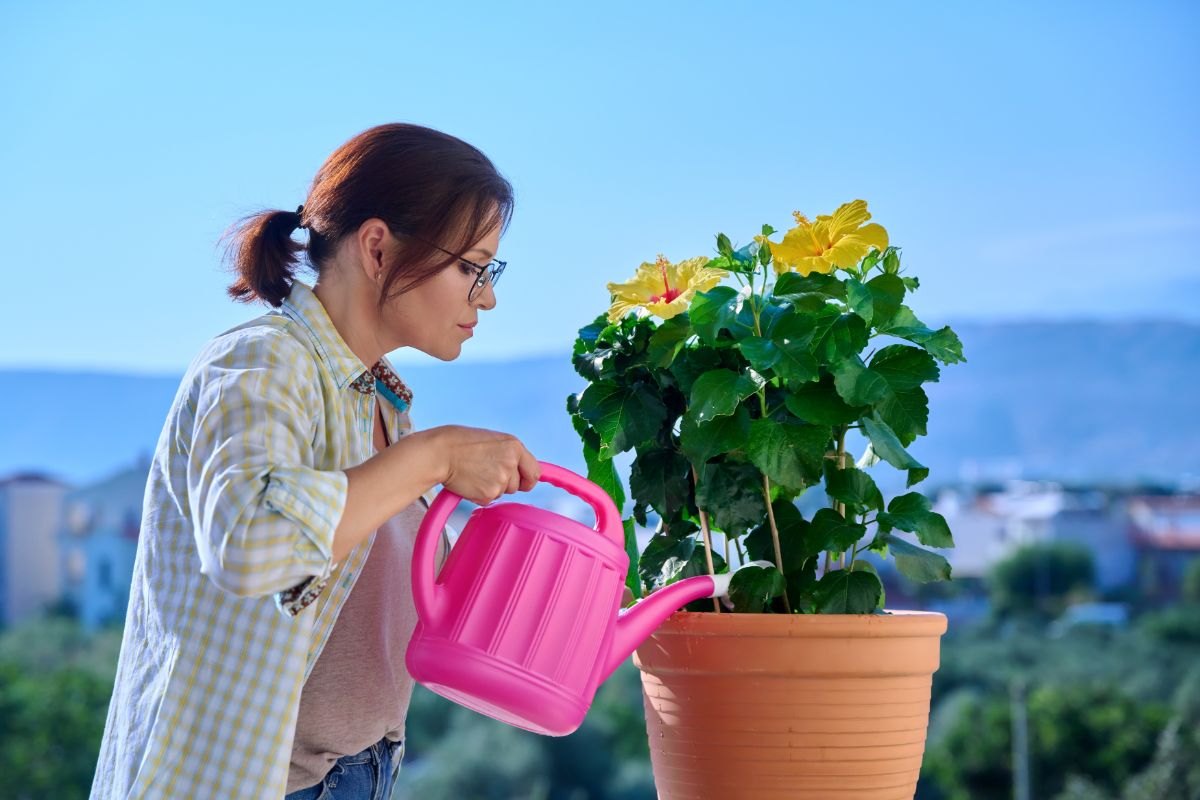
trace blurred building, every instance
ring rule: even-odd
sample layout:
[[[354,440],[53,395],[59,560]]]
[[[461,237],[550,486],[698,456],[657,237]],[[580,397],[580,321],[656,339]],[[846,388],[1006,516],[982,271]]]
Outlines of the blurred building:
[[[1092,555],[1096,571],[1096,586],[1102,593],[1129,586],[1137,574],[1137,551],[1129,534],[1129,511],[1124,498],[1094,489],[1069,490],[1056,483],[1015,480],[994,491],[941,490],[932,508],[945,517],[954,535],[955,547],[944,554],[951,563],[954,577],[984,577],[994,564],[1021,546],[1049,542],[1072,542],[1084,546]]]
[[[1138,589],[1146,599],[1170,602],[1180,598],[1184,575],[1194,560],[1200,559],[1200,495],[1148,495],[1130,497],[1129,502],[1129,537],[1138,554]]]
[[[63,499],[63,522],[59,535],[64,593],[77,610],[81,622],[89,629],[111,624],[122,624],[125,618],[140,527],[143,500],[149,469],[148,461],[144,460],[95,484],[70,492]]]
[[[0,625],[11,625],[39,612],[59,600],[61,593],[61,576],[56,534],[61,524],[62,500],[69,487],[60,481],[39,473],[20,473],[0,481]]]

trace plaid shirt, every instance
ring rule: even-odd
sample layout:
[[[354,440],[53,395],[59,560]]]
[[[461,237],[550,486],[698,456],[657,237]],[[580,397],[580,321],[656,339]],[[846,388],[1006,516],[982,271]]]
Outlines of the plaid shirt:
[[[374,541],[374,532],[339,564],[332,561],[332,540],[346,501],[348,468],[373,456],[373,422],[377,394],[390,401],[381,405],[390,442],[411,431],[408,410],[412,397],[385,357],[368,370],[341,338],[311,287],[297,281],[282,306],[214,337],[190,364],[171,407],[151,464],[117,674],[91,794],[92,799],[173,798],[270,800],[284,797],[302,686],[322,649]],[[450,541],[442,532],[443,557]]]

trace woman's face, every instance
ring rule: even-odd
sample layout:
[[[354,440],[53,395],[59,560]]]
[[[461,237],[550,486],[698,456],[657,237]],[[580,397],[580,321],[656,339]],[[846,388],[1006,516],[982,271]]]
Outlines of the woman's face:
[[[464,342],[473,336],[473,328],[479,319],[479,310],[491,310],[497,304],[490,281],[477,291],[473,301],[467,299],[479,271],[457,260],[424,283],[388,301],[383,310],[384,324],[402,340],[400,346],[410,346],[446,362],[459,357]],[[499,250],[499,227],[486,234],[461,256],[478,265],[487,265]]]

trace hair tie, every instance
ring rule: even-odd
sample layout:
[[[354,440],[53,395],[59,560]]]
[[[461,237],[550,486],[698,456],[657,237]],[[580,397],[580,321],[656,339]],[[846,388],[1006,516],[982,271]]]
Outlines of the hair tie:
[[[302,229],[307,227],[303,222],[302,216],[304,207],[303,204],[299,205],[294,213],[300,218],[297,227]]]

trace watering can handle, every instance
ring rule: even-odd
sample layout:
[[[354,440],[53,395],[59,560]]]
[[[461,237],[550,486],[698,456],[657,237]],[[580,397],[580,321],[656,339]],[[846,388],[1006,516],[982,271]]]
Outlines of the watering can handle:
[[[538,461],[541,471],[540,480],[563,489],[585,501],[591,506],[597,517],[597,523],[594,530],[611,539],[623,550],[625,546],[624,530],[619,511],[606,491],[594,483],[571,471],[550,463]]]
[[[423,519],[414,543],[412,562],[412,586],[414,602],[419,617],[430,622],[439,619],[445,602],[441,591],[435,581],[435,553],[438,537],[453,511],[462,500],[461,496],[444,487],[429,508]],[[596,513],[597,523],[594,530],[612,539],[620,548],[624,549],[624,531],[619,511],[610,497],[602,488],[571,471],[553,464],[539,461],[541,472],[540,480],[563,489],[587,502]]]
[[[441,617],[444,604],[443,593],[435,583],[436,558],[436,548],[440,534],[454,509],[460,504],[461,496],[443,487],[426,512],[414,541],[411,582],[414,602],[419,618],[430,624]]]

